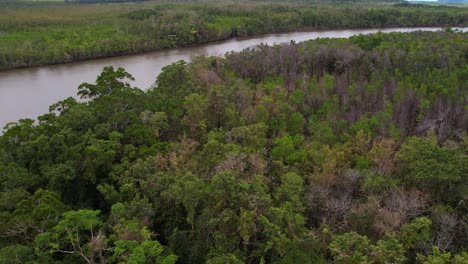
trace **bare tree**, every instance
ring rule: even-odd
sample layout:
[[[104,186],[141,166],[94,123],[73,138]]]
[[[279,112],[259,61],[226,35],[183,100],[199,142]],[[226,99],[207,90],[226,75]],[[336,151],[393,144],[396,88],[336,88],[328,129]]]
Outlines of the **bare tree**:
[[[457,231],[457,227],[459,223],[458,217],[454,214],[440,214],[435,217],[434,221],[437,227],[435,234],[434,242],[437,247],[442,251],[449,250],[451,247]]]
[[[390,194],[384,201],[384,206],[390,210],[396,212],[400,213],[404,218],[402,219],[413,218],[421,214],[426,210],[427,200],[426,195],[422,192],[418,190],[410,190],[394,189]]]

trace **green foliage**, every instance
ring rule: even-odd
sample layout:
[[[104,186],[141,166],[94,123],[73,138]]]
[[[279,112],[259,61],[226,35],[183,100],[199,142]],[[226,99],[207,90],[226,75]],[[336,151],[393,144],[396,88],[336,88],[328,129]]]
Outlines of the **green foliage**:
[[[2,191],[12,190],[18,188],[23,188],[27,189],[32,188],[39,186],[40,180],[36,175],[31,175],[28,170],[22,167],[15,163],[4,164],[0,164],[0,170],[3,176],[2,181],[0,184],[0,187]]]
[[[92,230],[99,227],[102,224],[97,215],[100,214],[100,211],[83,210],[79,210],[77,211],[70,211],[63,214],[64,218],[54,227],[54,231],[62,232],[68,229],[75,229]]]
[[[370,242],[367,237],[361,236],[355,232],[345,233],[346,234],[336,236],[333,240],[330,245],[330,249],[334,259],[336,263],[371,263],[368,257]]]
[[[390,177],[381,176],[377,175],[368,175],[364,181],[362,185],[362,190],[367,193],[374,194],[378,194],[383,193],[392,189],[399,185],[400,181],[397,179]]]
[[[126,263],[144,264],[149,262],[159,264],[173,264],[177,262],[177,257],[173,255],[167,255],[163,254],[164,250],[163,246],[157,241],[145,240],[140,243],[134,240],[119,240],[115,242],[115,246],[113,249],[114,253],[110,259],[113,261],[119,261],[119,263],[125,262]]]
[[[418,255],[418,259],[421,263],[428,264],[443,264],[448,263],[459,264],[466,263],[468,255],[468,253],[463,249],[460,253],[456,254],[452,254],[451,252],[441,252],[437,247],[433,247],[432,252],[433,253],[427,256],[422,255]]]
[[[188,128],[191,135],[195,137],[199,137],[203,135],[206,131],[207,125],[207,121],[205,115],[207,108],[207,99],[197,94],[192,94],[185,97],[184,107],[186,113],[184,117],[183,122]]]
[[[163,68],[161,73],[156,80],[157,88],[153,90],[155,99],[161,107],[161,109],[169,115],[171,121],[178,118],[182,115],[182,106],[184,102],[183,98],[189,95],[191,86],[185,61],[179,61]]]
[[[276,196],[276,200],[280,203],[289,202],[295,205],[296,208],[300,209],[302,201],[303,189],[304,182],[301,176],[300,176],[295,173],[288,173],[281,176],[281,185],[277,188],[275,196]]]
[[[280,138],[279,138],[274,141],[275,146],[272,150],[272,157],[275,159],[281,160],[288,163],[292,164],[296,162],[300,162],[304,161],[306,157],[306,153],[305,149],[301,146],[304,140],[304,137],[299,135],[291,136],[287,134]]]
[[[404,247],[398,240],[395,234],[387,234],[374,245],[371,246],[372,254],[371,259],[376,263],[405,263],[406,260]]]
[[[209,258],[206,263],[209,264],[239,264],[244,263],[240,260],[233,254],[227,253],[229,254],[223,254],[215,255]]]
[[[335,236],[330,245],[330,249],[336,263],[405,263],[406,260],[404,247],[398,240],[395,234],[387,234],[373,246],[366,237],[353,232],[352,232],[341,235]]]
[[[63,213],[63,219],[56,224],[50,231],[44,232],[38,235],[34,240],[36,247],[35,251],[45,255],[49,254],[51,256],[56,253],[61,254],[72,254],[72,256],[80,257],[88,262],[92,259],[94,259],[94,252],[102,251],[105,244],[105,238],[100,231],[97,231],[103,224],[99,217],[100,211],[98,210],[94,211],[92,210],[83,209],[76,211],[70,211]]]
[[[255,125],[243,126],[237,127],[232,129],[230,134],[235,142],[237,142],[241,145],[246,148],[250,148],[253,150],[262,150],[265,146],[267,142],[266,134],[268,130],[267,126],[262,123],[254,124]]]
[[[10,246],[7,246],[0,249],[0,264],[18,263],[18,264],[32,261],[35,257],[32,249],[29,247],[21,245],[14,245]]]
[[[144,20],[149,18],[158,14],[156,10],[150,9],[144,9],[140,10],[137,10],[127,13],[127,17],[132,20]]]
[[[451,256],[450,252],[445,252],[447,253],[442,252],[441,253],[437,247],[434,247],[432,251],[432,254],[426,257],[421,257],[422,263],[427,264],[439,264],[450,263]]]
[[[429,218],[425,217],[419,217],[414,220],[402,228],[401,237],[403,245],[407,249],[424,249],[430,242],[432,235],[432,222]]]
[[[135,79],[121,67],[116,70],[111,66],[109,66],[104,68],[102,73],[98,76],[96,80],[96,84],[82,83],[78,88],[78,94],[83,98],[89,98],[87,99],[98,98],[111,94],[111,93],[125,89],[129,89],[130,87],[129,83],[121,82],[126,79],[133,80]]]
[[[466,154],[461,150],[456,148],[440,147],[434,142],[418,138],[408,138],[397,154],[397,159],[400,164],[400,168],[403,179],[408,185],[421,187],[430,192],[436,192],[440,198],[446,201],[451,201],[455,202],[460,200],[463,196],[464,190],[460,187],[467,178],[462,175],[467,175],[468,171],[468,162]]]
[[[306,122],[303,116],[299,113],[293,113],[289,118],[287,123],[288,131],[292,134],[302,134],[303,132],[304,126]]]
[[[23,194],[22,199],[18,199],[16,206],[12,212],[3,216],[2,223],[0,230],[4,235],[8,241],[9,239],[21,241],[27,241],[33,239],[36,235],[40,234],[43,230],[47,230],[55,226],[58,222],[62,214],[67,208],[59,199],[60,198],[57,194],[47,190],[38,189],[33,195]]]
[[[24,119],[8,125],[0,139],[0,263],[39,263],[283,263],[462,263],[466,262],[464,228],[467,164],[466,110],[467,34],[458,32],[414,32],[361,36],[356,39],[321,39],[302,43],[269,47],[265,45],[221,58],[198,58],[189,64],[182,61],[165,67],[154,88],[144,92],[128,85],[131,75],[122,69],[105,68],[94,84],[83,84],[79,90],[85,101],[69,98],[52,105],[39,121]],[[193,5],[194,10],[217,18],[209,23],[221,34],[227,34],[228,27],[214,27],[218,20],[233,26],[257,18],[255,10],[240,10],[235,4],[232,9]],[[288,28],[303,22],[287,5],[265,6],[276,19],[251,26]],[[156,10],[133,17],[133,21],[149,22],[156,17],[172,14],[182,21],[193,12]],[[250,25],[243,24],[235,34],[249,34]],[[383,23],[383,18],[374,12],[375,18]],[[240,20],[226,18],[240,15]]]
[[[371,50],[378,46],[379,46],[382,41],[381,34],[379,33],[380,34],[376,34],[371,37],[366,37],[363,35],[354,36],[350,38],[351,42],[357,45],[363,49],[366,50]]]

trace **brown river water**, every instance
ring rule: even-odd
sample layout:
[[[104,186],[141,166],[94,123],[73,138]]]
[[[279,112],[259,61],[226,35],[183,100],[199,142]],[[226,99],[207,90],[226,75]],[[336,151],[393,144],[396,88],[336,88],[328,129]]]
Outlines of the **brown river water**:
[[[255,46],[261,43],[271,45],[293,41],[298,42],[320,38],[347,38],[354,35],[375,33],[379,31],[386,32],[407,32],[420,30],[433,31],[438,31],[442,28],[390,28],[385,29],[334,30],[307,32],[299,32],[262,35],[249,38],[238,38],[191,47],[159,51],[141,54],[100,59],[64,64],[29,68],[4,71],[0,72],[0,132],[7,123],[16,121],[21,118],[34,118],[47,112],[50,105],[71,96],[76,96],[78,85],[84,82],[94,83],[96,78],[105,66],[123,67],[137,79],[131,85],[144,89],[149,88],[154,82],[164,66],[180,60],[190,61],[191,57],[200,55],[217,56],[223,56],[226,52],[235,51],[240,51],[246,48]],[[465,32],[468,28],[459,28]]]

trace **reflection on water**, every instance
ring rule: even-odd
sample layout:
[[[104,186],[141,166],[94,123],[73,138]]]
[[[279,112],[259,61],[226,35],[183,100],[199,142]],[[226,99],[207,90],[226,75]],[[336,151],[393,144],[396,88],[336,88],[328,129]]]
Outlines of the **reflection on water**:
[[[151,86],[163,67],[171,63],[181,60],[189,61],[191,57],[202,55],[221,56],[230,51],[237,51],[263,43],[271,45],[294,41],[299,42],[311,39],[322,38],[345,38],[359,34],[367,34],[379,31],[379,29],[369,29],[365,30],[340,30],[275,34],[264,35],[250,38],[236,38],[225,41],[206,44],[194,47],[166,50],[142,54],[93,60],[74,63],[5,71],[0,73],[0,128],[9,122],[24,118],[33,118],[47,112],[49,105],[70,96],[76,96],[77,86],[83,82],[94,82],[97,76],[105,66],[123,67],[137,79],[131,84],[141,88],[147,88]],[[440,30],[440,28],[394,28],[392,29],[381,29],[382,32],[406,32],[420,30],[428,30],[433,31]]]

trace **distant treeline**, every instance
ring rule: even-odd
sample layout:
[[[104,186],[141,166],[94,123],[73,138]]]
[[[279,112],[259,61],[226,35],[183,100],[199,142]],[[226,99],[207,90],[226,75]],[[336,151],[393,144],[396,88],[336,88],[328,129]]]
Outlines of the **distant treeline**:
[[[133,2],[139,2],[150,1],[148,0],[65,0],[66,3],[116,3]]]
[[[450,3],[468,3],[468,0],[440,0],[437,2]]]
[[[416,27],[421,26],[466,26],[468,22],[468,8],[417,6],[408,5],[398,6],[387,5],[353,4],[334,5],[322,4],[297,4],[261,3],[159,4],[144,2],[137,5],[120,4],[104,5],[74,5],[72,9],[66,4],[15,8],[7,7],[0,10],[0,31],[4,32],[0,37],[0,69],[6,69],[76,61],[104,57],[152,51],[162,49],[194,45],[211,41],[223,40],[232,37],[303,30],[351,28]]]

